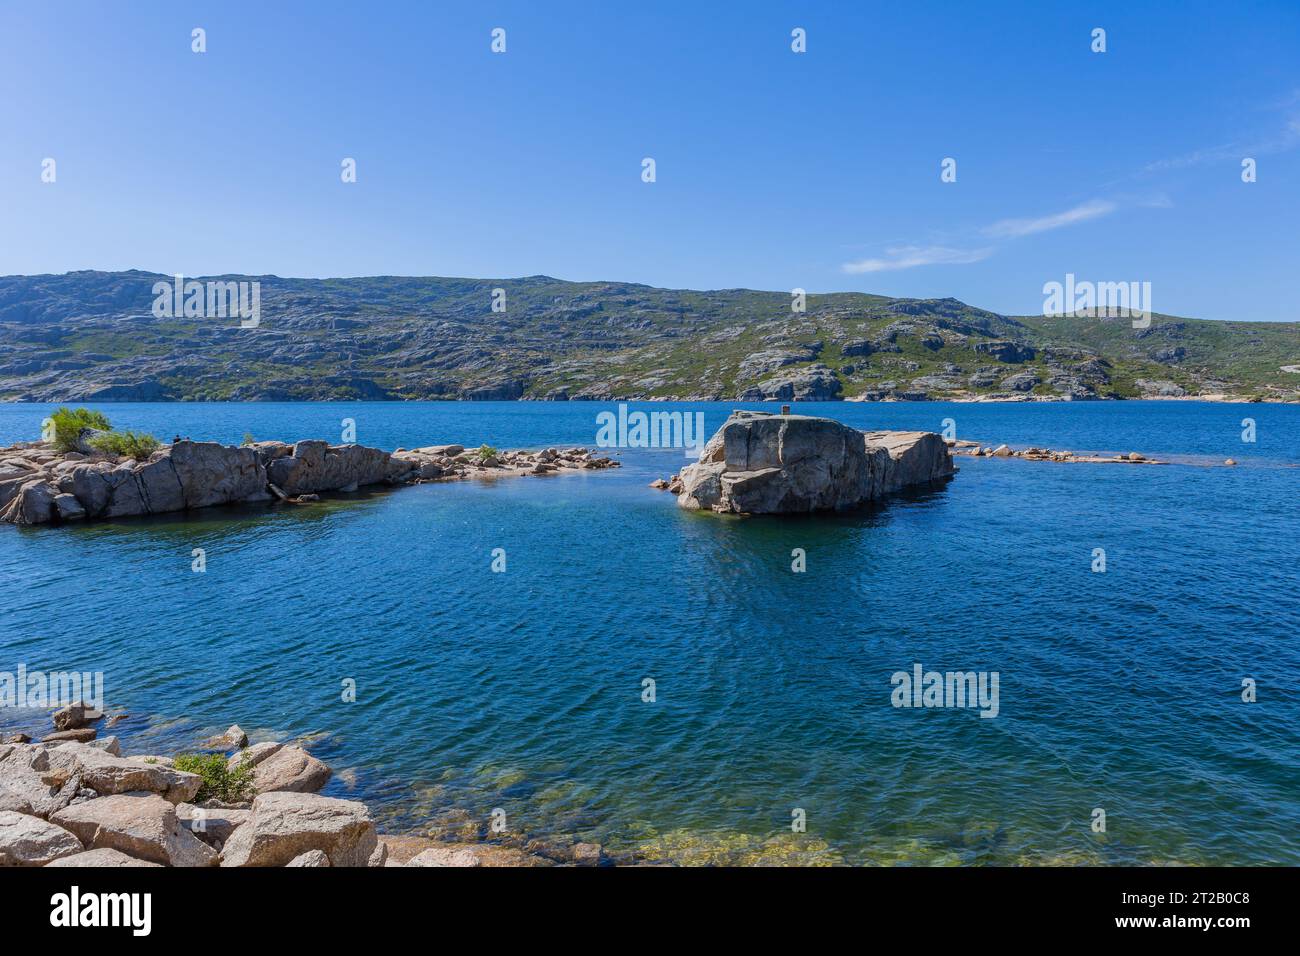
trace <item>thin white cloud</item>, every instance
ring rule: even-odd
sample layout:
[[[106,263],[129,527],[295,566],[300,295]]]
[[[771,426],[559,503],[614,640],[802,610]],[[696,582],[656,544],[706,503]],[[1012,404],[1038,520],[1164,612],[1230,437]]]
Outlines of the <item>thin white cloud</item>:
[[[989,248],[965,250],[940,246],[920,246],[911,245],[888,248],[884,258],[870,258],[842,264],[843,272],[854,274],[901,270],[922,266],[941,264],[966,264],[980,261],[991,255],[993,250]]]
[[[1300,145],[1300,115],[1292,114],[1285,119],[1282,129],[1276,134],[1268,138],[1251,142],[1239,142],[1193,151],[1180,156],[1153,161],[1144,166],[1142,172],[1148,174],[1212,164],[1239,162],[1242,158],[1260,155],[1268,155],[1290,151]],[[1279,103],[1274,108],[1285,109],[1294,107],[1300,98],[1300,90],[1292,92],[1290,98]]]
[[[1091,200],[1057,214],[1036,218],[1003,219],[983,229],[985,235],[997,238],[1014,238],[1039,233],[1064,227],[1106,216],[1115,211],[1118,207],[1116,203],[1106,200]]]

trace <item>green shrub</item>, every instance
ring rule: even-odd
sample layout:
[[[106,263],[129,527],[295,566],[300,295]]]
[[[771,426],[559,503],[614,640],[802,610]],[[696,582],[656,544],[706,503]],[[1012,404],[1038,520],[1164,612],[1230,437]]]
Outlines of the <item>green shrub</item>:
[[[250,799],[254,794],[253,778],[255,767],[245,756],[232,771],[225,755],[218,753],[206,754],[181,754],[174,759],[174,769],[196,774],[202,778],[202,784],[195,798],[196,802],[211,799],[232,803]]]
[[[241,442],[241,446],[252,446],[257,441],[251,433],[245,433]]]
[[[152,435],[123,430],[95,436],[89,440],[89,444],[97,450],[105,453],[132,458],[138,461],[144,461],[160,447],[160,442]]]
[[[71,409],[61,406],[50,417],[53,427],[52,440],[57,450],[63,452],[75,450],[81,431],[86,428],[91,428],[107,431],[111,428],[109,421],[102,413],[84,408]]]
[[[484,461],[490,458],[498,457],[498,450],[494,447],[483,443],[479,448],[475,450],[474,454],[478,457],[479,461]]]

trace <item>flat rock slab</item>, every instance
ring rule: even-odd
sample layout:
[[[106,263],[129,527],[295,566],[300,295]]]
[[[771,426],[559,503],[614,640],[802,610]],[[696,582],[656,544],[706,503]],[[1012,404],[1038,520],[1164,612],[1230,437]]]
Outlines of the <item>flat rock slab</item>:
[[[136,791],[147,791],[161,795],[173,804],[193,801],[203,782],[198,775],[184,772],[159,764],[146,764],[137,760],[122,758],[88,745],[69,743],[50,749],[48,756],[50,769],[62,769],[81,776],[83,785],[103,795],[114,795]]]

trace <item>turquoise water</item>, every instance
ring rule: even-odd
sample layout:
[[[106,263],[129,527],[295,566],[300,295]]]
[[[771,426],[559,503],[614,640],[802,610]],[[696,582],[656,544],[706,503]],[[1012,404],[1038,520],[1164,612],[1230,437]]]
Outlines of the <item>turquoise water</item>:
[[[418,832],[451,818],[486,826],[493,808],[503,808],[513,838],[594,839],[616,853],[683,862],[1300,864],[1300,516],[1300,406],[1136,402],[1032,405],[836,404],[798,406],[864,428],[940,428],[952,417],[959,438],[1176,456],[1173,466],[1076,465],[963,459],[954,481],[856,516],[741,520],[688,514],[646,483],[681,467],[681,451],[625,449],[619,471],[361,493],[313,507],[249,507],[57,529],[0,527],[0,668],[103,670],[108,707],[131,715],[116,727],[128,752],[173,751],[235,721],[255,735],[316,735],[315,752],[338,770],[325,793],[370,801],[388,829]],[[595,443],[597,404],[340,404],[104,405],[117,425],[205,439],[339,437],[341,419],[355,418],[358,441],[390,448],[452,441],[512,447]],[[999,716],[982,720],[976,710],[893,708],[891,674],[913,667],[999,672]],[[35,437],[50,406],[0,405],[0,443]],[[40,729],[45,718],[0,710],[0,727]],[[733,404],[649,407],[703,410],[710,434]],[[207,573],[191,573],[191,548],[207,550]],[[807,573],[790,572],[792,549],[807,551]],[[1240,700],[1245,677],[1258,681],[1258,702]],[[1093,548],[1106,549],[1107,572],[1091,572]],[[793,809],[806,812],[807,833],[790,833]],[[1096,807],[1107,811],[1106,834],[1089,829]],[[507,572],[491,572],[494,548],[506,549]],[[342,680],[356,680],[357,702],[340,700]],[[1256,420],[1256,443],[1240,440],[1245,417]],[[642,702],[642,679],[656,681],[656,701]]]

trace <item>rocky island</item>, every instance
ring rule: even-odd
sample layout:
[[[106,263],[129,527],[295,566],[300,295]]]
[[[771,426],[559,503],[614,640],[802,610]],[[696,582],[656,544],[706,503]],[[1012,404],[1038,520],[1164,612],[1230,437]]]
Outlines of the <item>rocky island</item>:
[[[678,494],[678,505],[686,509],[741,514],[783,514],[858,508],[904,488],[926,485],[949,478],[956,472],[948,446],[937,433],[910,431],[863,432],[828,418],[736,410],[707,443],[698,462],[688,466],[673,481],[655,483]]]
[[[619,463],[581,448],[497,452],[488,446],[468,450],[460,445],[438,445],[391,452],[356,444],[331,445],[319,439],[295,442],[261,441],[239,446],[183,440],[156,449],[144,460],[104,452],[82,439],[73,450],[61,451],[50,441],[22,443],[0,450],[0,521],[22,525],[169,513],[224,504],[281,500],[298,504],[313,501],[322,493],[348,493],[367,486],[416,484],[421,482],[552,474],[566,471],[617,467]]]

